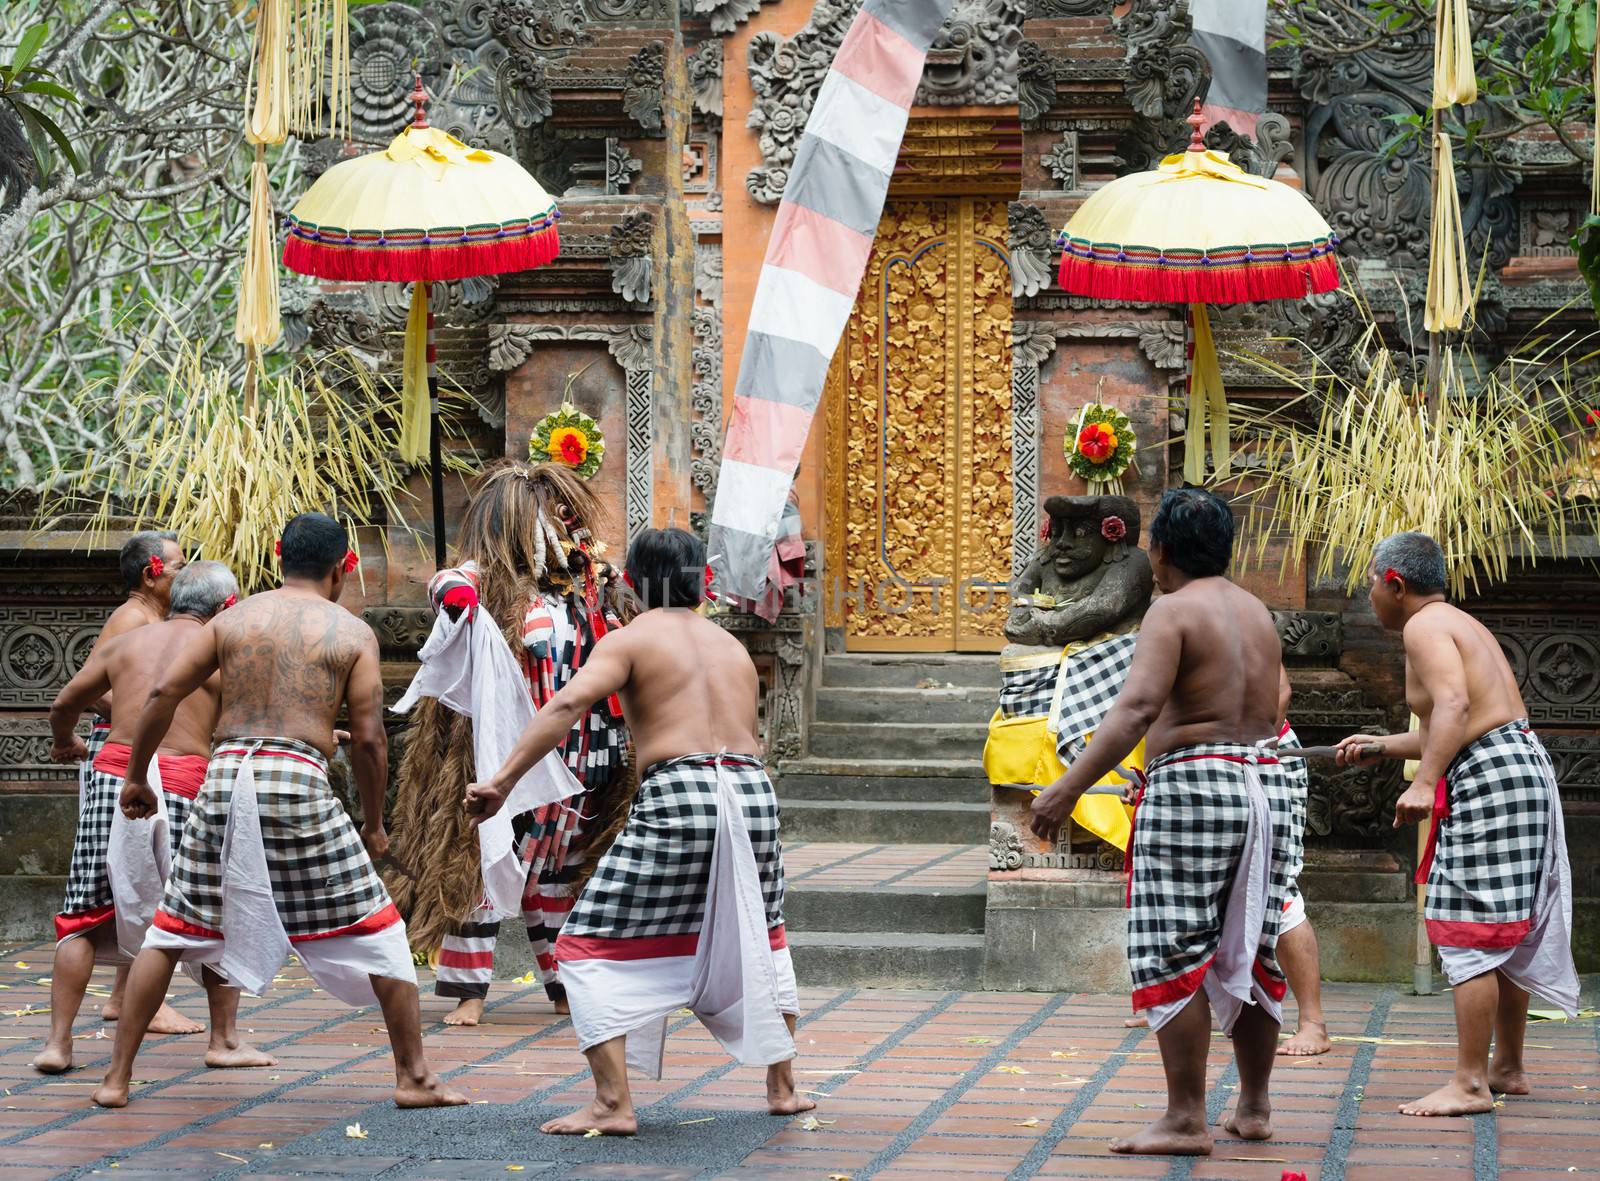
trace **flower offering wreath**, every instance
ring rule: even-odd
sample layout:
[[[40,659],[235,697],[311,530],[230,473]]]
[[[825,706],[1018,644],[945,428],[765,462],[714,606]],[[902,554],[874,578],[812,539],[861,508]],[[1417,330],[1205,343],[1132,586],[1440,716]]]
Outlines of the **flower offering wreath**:
[[[1075,417],[1066,437],[1064,449],[1072,471],[1086,481],[1090,495],[1116,492],[1124,473],[1133,465],[1137,441],[1128,415],[1105,404],[1092,403],[1083,407]]]
[[[568,379],[561,406],[540,420],[534,428],[529,445],[530,458],[538,463],[553,462],[569,466],[583,479],[590,479],[601,465],[605,450],[605,439],[596,419],[577,408],[570,399],[571,388],[582,371]]]

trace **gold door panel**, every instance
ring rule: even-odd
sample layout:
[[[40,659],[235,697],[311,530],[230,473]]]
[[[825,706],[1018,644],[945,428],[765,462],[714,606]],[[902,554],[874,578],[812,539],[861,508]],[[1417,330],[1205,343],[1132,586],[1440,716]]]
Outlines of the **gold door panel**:
[[[850,651],[989,651],[1002,647],[1011,551],[1011,298],[1006,201],[984,198],[891,202],[883,215],[862,287],[830,373],[826,398],[826,610],[828,626],[842,627]]]

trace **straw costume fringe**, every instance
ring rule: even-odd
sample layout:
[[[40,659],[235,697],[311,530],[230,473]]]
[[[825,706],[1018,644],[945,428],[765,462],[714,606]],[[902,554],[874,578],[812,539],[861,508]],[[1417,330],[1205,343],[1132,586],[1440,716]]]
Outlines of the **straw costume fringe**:
[[[1436,20],[1432,108],[1437,109],[1456,104],[1471,104],[1477,100],[1478,92],[1472,51],[1470,19],[1466,0],[1436,0]]]
[[[273,202],[264,155],[264,145],[258,142],[255,146],[255,159],[251,173],[251,204],[247,243],[241,270],[234,337],[239,343],[260,349],[272,346],[281,336],[280,302],[273,225]]]
[[[1449,135],[1438,131],[1434,137],[1433,164],[1436,182],[1432,215],[1429,272],[1425,311],[1425,331],[1432,332],[1461,329],[1471,304],[1471,283],[1466,255],[1466,247]]]

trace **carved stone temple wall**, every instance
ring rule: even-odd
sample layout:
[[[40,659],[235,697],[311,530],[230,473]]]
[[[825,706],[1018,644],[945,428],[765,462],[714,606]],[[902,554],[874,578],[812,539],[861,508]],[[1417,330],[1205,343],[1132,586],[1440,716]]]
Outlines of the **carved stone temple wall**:
[[[929,57],[880,235],[880,250],[949,260],[908,288],[865,291],[797,477],[811,569],[825,593],[793,597],[777,624],[730,620],[760,665],[767,748],[777,763],[804,754],[822,653],[861,642],[857,617],[825,592],[873,529],[896,533],[906,554],[993,587],[1033,557],[1044,497],[1081,492],[1061,447],[1074,412],[1091,399],[1122,407],[1145,443],[1182,432],[1171,402],[1184,370],[1184,327],[1173,308],[1096,304],[1056,291],[1054,235],[1091,191],[1120,174],[1150,167],[1187,138],[1182,119],[1209,79],[1182,0],[959,0]],[[463,139],[517,156],[560,198],[562,255],[536,272],[439,286],[435,299],[442,377],[457,389],[454,448],[470,458],[525,454],[533,423],[558,404],[570,374],[575,402],[602,422],[608,452],[594,483],[614,515],[604,539],[618,547],[647,523],[703,527],[758,269],[800,133],[857,0],[451,0],[361,6],[352,44],[354,145],[315,144],[303,150],[307,174],[389,139],[404,123],[413,61],[436,97],[429,118]],[[1427,235],[1428,157],[1410,148],[1385,156],[1394,117],[1425,109],[1432,54],[1421,44],[1377,48],[1340,63],[1272,51],[1269,112],[1254,142],[1216,127],[1211,142],[1250,169],[1301,185],[1339,230],[1346,265],[1389,333],[1418,333]],[[55,902],[70,845],[76,779],[47,763],[45,710],[117,600],[113,548],[77,551],[69,534],[32,535],[30,505],[0,508],[0,874],[9,885],[0,936],[35,935]],[[1477,343],[1493,357],[1550,314],[1584,332],[1593,326],[1566,241],[1587,202],[1587,182],[1557,142],[1526,131],[1505,143],[1499,162],[1463,159],[1462,213],[1471,253],[1488,252]],[[1600,656],[1592,570],[1543,566],[1473,604],[1510,652],[1561,772],[1583,917],[1600,883]],[[1316,766],[1313,780],[1306,893],[1334,974],[1408,977],[1411,846],[1386,825],[1399,776]],[[1359,602],[1310,578],[1275,545],[1242,578],[1278,612],[1295,687],[1294,721],[1308,743],[1403,722],[1398,648]],[[1045,986],[1049,973],[1003,950],[1022,938],[1113,947],[1120,856],[1099,848],[1039,849],[1001,830],[992,844],[990,983]],[[422,589],[432,568],[425,484],[417,477],[415,520],[381,522],[364,535],[363,587],[351,605],[378,628],[392,692],[406,682],[428,621]],[[1343,365],[1363,327],[1350,301],[1329,295],[1303,304],[1223,308],[1213,318],[1234,397],[1272,403],[1286,392],[1231,353],[1296,336]],[[330,289],[283,276],[288,345],[348,346],[394,371],[408,299],[402,286]],[[882,488],[870,487],[861,431],[959,456],[940,493],[922,478],[921,458],[887,466]],[[1146,514],[1183,465],[1179,445],[1145,452],[1125,486]],[[885,647],[943,644],[936,626],[876,619]],[[1068,883],[1079,909],[1044,916],[1042,898]],[[1584,916],[1583,966],[1600,970],[1600,931]],[[985,636],[955,632],[947,647],[984,648]],[[454,522],[465,494],[452,480],[446,499]]]

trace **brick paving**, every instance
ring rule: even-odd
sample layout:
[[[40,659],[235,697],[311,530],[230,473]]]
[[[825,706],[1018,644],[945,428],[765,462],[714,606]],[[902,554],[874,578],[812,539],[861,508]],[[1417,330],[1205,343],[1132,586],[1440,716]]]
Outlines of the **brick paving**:
[[[784,842],[784,860],[787,885],[798,888],[829,889],[893,885],[911,888],[977,887],[986,883],[988,872],[988,845],[926,845]]]
[[[1339,985],[1329,988],[1330,1019],[1343,1038],[1325,1058],[1283,1061],[1274,1076],[1276,1140],[1253,1145],[1219,1136],[1214,1156],[1203,1160],[1111,1157],[1105,1144],[1156,1115],[1162,1096],[1159,1060],[1147,1031],[1123,1029],[1124,999],[1104,996],[806,989],[797,1078],[819,1099],[818,1126],[763,1114],[760,1070],[732,1067],[697,1023],[679,1020],[662,1081],[637,1084],[642,1134],[636,1139],[549,1140],[535,1132],[538,1121],[586,1098],[586,1077],[567,1022],[553,1015],[536,986],[497,984],[485,1027],[449,1031],[439,1021],[448,1003],[425,998],[426,1043],[434,1065],[468,1091],[473,1105],[444,1112],[398,1112],[387,1101],[391,1065],[376,1010],[350,1011],[314,988],[291,966],[262,999],[245,998],[241,1024],[280,1058],[266,1070],[219,1072],[201,1068],[204,1035],[151,1039],[139,1063],[133,1106],[121,1112],[99,1112],[87,1100],[109,1050],[94,1009],[79,1022],[78,1071],[57,1079],[36,1075],[26,1066],[44,1032],[49,947],[0,950],[0,1181],[97,1176],[111,1179],[369,1177],[385,1181],[504,1178],[794,1179],[1117,1178],[1278,1181],[1285,1168],[1305,1172],[1310,1181],[1600,1178],[1600,1051],[1595,1020],[1534,1024],[1529,1037],[1535,1092],[1480,1118],[1420,1122],[1395,1113],[1395,1104],[1433,1087],[1452,1060],[1449,997],[1411,997],[1392,987]],[[1236,1084],[1224,1041],[1213,1044],[1211,1113],[1220,1117]],[[173,996],[181,1011],[203,1018],[203,994],[181,977]],[[345,1134],[358,1123],[366,1139]]]

